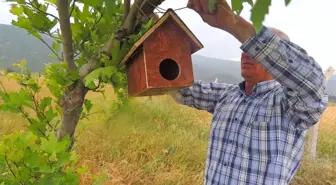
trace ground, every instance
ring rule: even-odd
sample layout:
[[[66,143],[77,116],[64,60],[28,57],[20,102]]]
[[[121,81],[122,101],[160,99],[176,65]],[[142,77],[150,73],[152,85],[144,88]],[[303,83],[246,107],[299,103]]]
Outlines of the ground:
[[[209,126],[211,115],[203,111],[196,110],[180,105],[175,104],[169,96],[161,96],[150,98],[135,98],[119,109],[112,108],[114,96],[112,88],[107,86],[104,100],[103,95],[98,93],[89,93],[87,97],[94,102],[93,112],[98,112],[89,117],[89,121],[81,119],[76,135],[76,143],[74,147],[80,158],[80,165],[87,164],[91,174],[107,174],[107,180],[105,184],[120,185],[128,184],[137,185],[143,184],[164,185],[201,185],[203,181],[203,175],[207,149]],[[336,184],[336,139],[335,135],[336,129],[336,106],[331,104],[327,109],[321,120],[318,148],[318,159],[312,162],[305,158],[302,163],[299,171],[291,184],[295,185],[313,185]],[[18,115],[0,112],[1,121],[0,126],[0,137],[18,129],[25,129],[26,121]],[[0,77],[7,90],[18,90],[18,85],[13,81],[9,81],[4,77]],[[81,180],[81,184],[89,184],[93,180],[84,175]],[[41,93],[41,97],[51,95],[45,88]]]

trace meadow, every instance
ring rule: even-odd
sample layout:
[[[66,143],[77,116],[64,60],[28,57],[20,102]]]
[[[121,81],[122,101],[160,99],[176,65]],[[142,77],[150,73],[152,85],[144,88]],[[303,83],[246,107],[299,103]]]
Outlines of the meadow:
[[[94,102],[93,113],[88,120],[81,120],[76,133],[76,141],[74,149],[79,155],[79,165],[86,164],[91,174],[105,174],[107,178],[105,184],[114,185],[202,185],[208,141],[209,127],[211,115],[204,111],[200,111],[177,104],[168,96],[133,98],[122,106],[116,108],[113,103],[114,97],[112,88],[107,85],[105,95],[90,92],[87,97]],[[308,160],[305,155],[299,170],[292,183],[294,185],[336,185],[336,105],[330,104],[321,120],[318,145],[318,158],[313,162]],[[10,133],[14,130],[25,130],[26,120],[17,114],[0,112],[0,137]],[[0,75],[0,79],[8,91],[14,91],[19,89],[19,85],[12,80]],[[81,184],[91,184],[92,180],[87,176],[82,176]],[[51,95],[46,88],[40,92],[40,97]]]

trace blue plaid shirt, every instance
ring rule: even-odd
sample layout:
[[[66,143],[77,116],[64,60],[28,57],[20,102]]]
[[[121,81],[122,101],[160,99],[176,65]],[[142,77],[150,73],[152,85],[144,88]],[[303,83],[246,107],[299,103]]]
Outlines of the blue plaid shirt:
[[[325,89],[325,78],[320,66],[308,55],[306,51],[294,43],[280,39],[270,29],[263,27],[261,32],[243,44],[241,49],[262,64],[269,73],[273,76],[274,80],[266,81],[256,84],[251,95],[246,96],[244,92],[244,82],[237,84],[214,83],[204,84],[196,81],[194,86],[180,90],[174,98],[180,103],[188,106],[207,111],[213,114],[205,173],[205,185],[212,185],[265,185],[288,185],[298,169],[303,151],[307,129],[318,122],[328,103],[327,95]]]

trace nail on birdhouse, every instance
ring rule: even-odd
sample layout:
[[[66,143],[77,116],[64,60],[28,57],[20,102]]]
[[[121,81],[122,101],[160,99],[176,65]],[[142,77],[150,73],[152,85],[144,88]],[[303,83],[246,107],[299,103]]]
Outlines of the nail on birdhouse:
[[[162,17],[155,22],[152,26],[133,46],[120,63],[126,65],[128,85],[128,92],[129,96],[146,96],[161,95],[172,89],[178,89],[190,86],[194,84],[194,78],[191,55],[204,47],[202,44],[172,9],[168,9]]]

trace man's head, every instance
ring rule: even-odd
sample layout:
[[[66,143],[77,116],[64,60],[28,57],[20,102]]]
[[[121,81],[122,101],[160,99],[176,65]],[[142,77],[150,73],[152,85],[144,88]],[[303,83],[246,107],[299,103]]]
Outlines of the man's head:
[[[251,82],[256,83],[263,81],[271,80],[272,78],[272,76],[266,71],[264,67],[245,53],[243,52],[241,55],[241,74],[243,78],[247,81]],[[275,28],[270,28],[276,35],[285,40],[289,40],[289,38],[286,34],[279,30]]]

